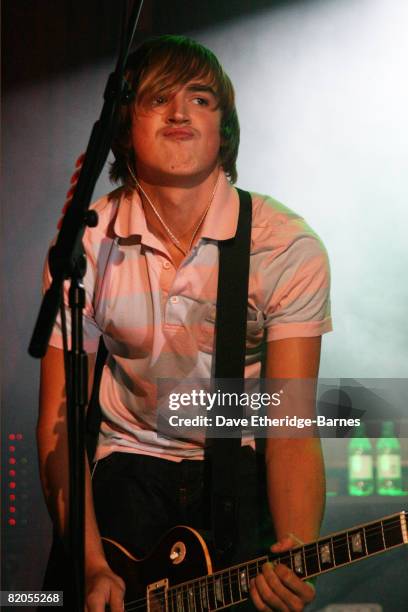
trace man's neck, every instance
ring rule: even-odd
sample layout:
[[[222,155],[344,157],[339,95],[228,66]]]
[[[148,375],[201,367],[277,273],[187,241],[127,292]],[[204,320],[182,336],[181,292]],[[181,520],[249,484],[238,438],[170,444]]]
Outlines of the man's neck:
[[[197,226],[212,200],[219,176],[220,168],[216,167],[204,180],[195,185],[183,185],[182,181],[177,185],[164,185],[154,184],[139,178],[139,182],[148,199],[142,195],[147,220],[149,224],[163,235],[163,228],[160,223],[148,200],[152,203],[163,221],[179,240],[189,241]]]

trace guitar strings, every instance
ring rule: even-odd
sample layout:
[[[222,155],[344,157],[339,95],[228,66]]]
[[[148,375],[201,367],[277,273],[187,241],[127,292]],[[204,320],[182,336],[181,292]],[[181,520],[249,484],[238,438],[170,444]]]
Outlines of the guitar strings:
[[[191,586],[181,585],[174,585],[168,588],[167,592],[155,596],[156,603],[164,603],[166,598],[189,595],[199,595],[204,585],[198,583],[207,580],[210,576],[213,581],[214,590],[218,587],[224,588],[224,584],[231,583],[235,577],[239,589],[240,580],[238,581],[239,574],[247,568],[249,580],[255,577],[259,572],[257,567],[250,567],[264,562],[268,560],[268,556],[264,556],[233,566],[236,573],[231,576],[230,570],[226,569],[188,581]],[[336,543],[335,538],[341,537],[345,539],[347,535],[353,534],[362,531],[363,527],[359,528],[352,528],[334,536],[327,536],[326,540],[324,536],[319,541],[292,549],[273,559],[275,563],[290,560],[291,554],[293,559],[294,554],[301,552],[303,548],[310,547],[314,547],[314,551],[309,550],[304,550],[301,558],[306,560],[317,556],[317,545],[332,544],[330,548],[334,550],[344,548],[344,543]],[[392,520],[387,519],[387,523],[381,527],[378,524],[364,527],[365,535],[380,535],[395,529],[395,526],[401,526],[400,514]],[[145,607],[147,602],[147,596],[125,603],[125,610],[129,612]],[[355,560],[359,560],[371,554],[363,552],[364,557],[356,557]],[[335,569],[336,565],[334,563],[332,567],[327,569]],[[378,552],[384,552],[388,549],[385,548]],[[231,602],[232,605],[242,600]],[[246,600],[250,595],[245,595]],[[237,571],[240,567],[241,568],[239,573]],[[181,592],[177,593],[178,588]]]
[[[203,598],[202,593],[204,588],[205,596],[208,602],[210,598],[208,589],[208,585],[202,583],[196,586],[193,586],[187,589],[179,587],[179,593],[177,593],[175,587],[162,595],[155,597],[155,602],[165,607],[167,601],[167,607],[171,610],[178,607],[178,599],[182,597],[182,605],[196,609],[198,603],[201,608],[211,612],[227,606],[228,607],[235,604],[241,603],[249,598],[249,593],[242,597],[241,587],[236,576],[232,576],[225,581],[229,583],[229,590],[232,594],[232,589],[235,589],[234,593],[229,596],[225,597],[225,586],[217,580],[217,585],[212,584],[212,598],[215,603],[215,607],[202,606],[202,602]],[[147,610],[147,598],[143,598],[141,602],[134,607],[131,602],[125,606],[125,610],[132,611],[139,609]],[[250,581],[260,572],[254,568],[256,572],[249,571],[248,575]],[[327,569],[327,571],[336,569],[335,565]],[[216,591],[222,587],[221,593]],[[238,591],[241,597],[237,598]],[[356,559],[357,560],[365,557],[361,557]]]

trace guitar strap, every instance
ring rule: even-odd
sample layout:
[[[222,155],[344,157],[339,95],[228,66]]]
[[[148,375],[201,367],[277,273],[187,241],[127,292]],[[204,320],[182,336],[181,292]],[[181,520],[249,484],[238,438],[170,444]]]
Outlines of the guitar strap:
[[[219,272],[218,281],[216,321],[215,390],[224,393],[242,393],[244,389],[244,369],[245,365],[249,264],[252,214],[252,201],[249,193],[238,189],[240,204],[237,232],[234,238],[220,242]],[[207,440],[208,454],[211,459],[211,487],[212,491],[211,508],[214,543],[218,553],[227,561],[232,555],[237,542],[238,496],[238,487],[241,440],[241,428],[228,428],[220,435],[229,436]],[[242,408],[239,404],[217,407],[218,413],[227,417],[242,417]]]
[[[88,407],[86,418],[86,447],[89,464],[92,465],[96,451],[102,415],[99,400],[99,391],[103,368],[107,358],[108,352],[102,337],[101,335],[98,348],[95,365],[92,391]]]
[[[243,388],[245,357],[250,245],[252,213],[252,201],[249,193],[238,189],[240,203],[238,223],[235,238],[219,242],[219,270],[217,296],[216,327],[215,380],[218,391],[241,393]],[[233,434],[234,437],[209,439],[207,443],[211,460],[212,522],[214,540],[217,551],[226,558],[233,553],[237,537],[237,520],[238,504],[237,500],[239,465],[241,441],[241,430],[228,428],[228,435]],[[107,354],[102,338],[98,349],[92,394],[87,413],[87,451],[90,464],[95,454],[101,418],[101,412],[98,398],[101,375]],[[241,417],[241,405],[218,407],[220,414]]]

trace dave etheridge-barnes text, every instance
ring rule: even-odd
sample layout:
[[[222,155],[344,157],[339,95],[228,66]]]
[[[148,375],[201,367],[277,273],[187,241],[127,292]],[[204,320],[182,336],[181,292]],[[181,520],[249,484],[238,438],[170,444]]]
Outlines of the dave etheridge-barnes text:
[[[323,415],[317,415],[315,419],[301,418],[295,416],[279,418],[273,418],[263,415],[255,414],[248,418],[244,417],[228,418],[222,415],[217,415],[213,417],[199,415],[191,418],[174,415],[169,416],[168,421],[170,426],[175,427],[243,427],[292,427],[300,429],[313,426],[324,427],[356,427],[360,425],[360,419],[356,419],[328,418]]]

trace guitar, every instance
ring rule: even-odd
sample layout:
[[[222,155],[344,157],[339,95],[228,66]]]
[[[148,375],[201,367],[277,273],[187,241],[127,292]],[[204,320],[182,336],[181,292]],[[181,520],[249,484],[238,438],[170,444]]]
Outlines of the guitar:
[[[276,564],[281,563],[289,567],[302,579],[307,579],[408,543],[407,512],[403,511],[378,520],[325,536],[312,543],[297,547],[280,555],[263,556],[214,572],[211,558],[206,543],[200,534],[192,528],[179,526],[169,531],[150,555],[140,561],[119,544],[108,538],[102,538],[106,555],[112,570],[123,578],[126,584],[125,611],[141,612],[145,610],[152,612],[214,612],[245,601],[249,596],[249,583],[261,570],[262,565],[269,560]]]

